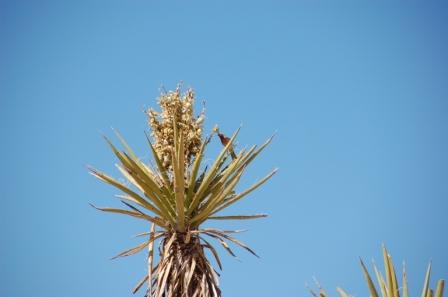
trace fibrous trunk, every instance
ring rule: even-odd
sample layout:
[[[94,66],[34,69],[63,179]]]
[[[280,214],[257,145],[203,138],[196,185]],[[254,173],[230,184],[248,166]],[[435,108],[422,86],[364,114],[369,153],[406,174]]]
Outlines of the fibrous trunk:
[[[204,247],[198,235],[190,231],[186,233],[174,233],[164,238],[159,246],[160,258],[159,262],[152,270],[154,275],[150,276],[152,284],[147,292],[147,296],[154,297],[220,297],[221,293],[218,287],[218,274],[207,259],[204,252]]]

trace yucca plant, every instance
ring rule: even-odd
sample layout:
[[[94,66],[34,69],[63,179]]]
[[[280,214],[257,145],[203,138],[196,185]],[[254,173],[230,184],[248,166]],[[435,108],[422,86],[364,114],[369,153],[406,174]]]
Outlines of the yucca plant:
[[[371,297],[409,297],[408,282],[405,267],[403,264],[402,287],[399,287],[395,270],[391,257],[386,248],[383,245],[383,257],[385,274],[383,275],[373,263],[373,268],[375,273],[375,277],[377,281],[378,290],[366,266],[362,260],[360,259],[361,266],[369,291]],[[424,280],[421,297],[443,297],[443,293],[445,281],[441,279],[437,282],[437,286],[435,290],[431,289],[429,284],[431,271],[431,263],[429,263]],[[323,288],[316,282],[319,290],[318,294],[310,288],[310,291],[313,297],[327,297],[329,296]],[[348,297],[352,296],[338,286],[337,291],[341,297]]]
[[[148,286],[145,297],[217,297],[222,295],[218,283],[218,274],[205,254],[205,249],[210,251],[221,270],[221,261],[217,251],[209,239],[216,240],[226,251],[235,256],[229,244],[235,244],[256,255],[254,251],[232,236],[239,230],[224,230],[212,228],[200,228],[206,220],[244,220],[265,217],[265,214],[220,216],[219,212],[239,201],[275,175],[276,169],[244,191],[237,192],[236,187],[249,164],[267,147],[273,137],[259,147],[255,146],[235,152],[234,145],[239,129],[229,138],[219,132],[217,126],[205,140],[202,135],[204,118],[204,110],[196,117],[193,110],[194,94],[191,89],[182,95],[179,87],[174,91],[162,93],[158,101],[162,112],[157,112],[151,109],[147,110],[151,135],[146,134],[148,145],[154,160],[154,165],[143,162],[133,151],[120,134],[116,133],[125,151],[121,151],[107,138],[105,139],[120,162],[117,167],[128,183],[125,184],[98,170],[91,168],[89,173],[120,190],[124,195],[117,195],[126,208],[94,207],[102,211],[121,214],[144,220],[150,223],[149,231],[137,235],[146,237],[144,242],[119,254],[115,258],[129,256],[146,249],[148,250],[148,273],[141,279],[133,290],[135,294],[146,282]],[[224,147],[209,167],[203,164],[205,150],[214,135],[218,135]],[[157,240],[159,244],[158,253],[154,247]]]

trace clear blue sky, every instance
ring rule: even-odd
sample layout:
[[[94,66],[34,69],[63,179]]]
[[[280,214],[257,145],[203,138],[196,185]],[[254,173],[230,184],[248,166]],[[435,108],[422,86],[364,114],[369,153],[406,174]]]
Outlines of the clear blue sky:
[[[243,182],[248,185],[274,167],[281,168],[273,180],[234,209],[234,213],[268,212],[270,218],[226,226],[251,229],[240,237],[262,256],[258,259],[240,250],[241,263],[225,255],[222,282],[224,297],[308,296],[304,284],[316,276],[330,293],[338,284],[359,297],[367,293],[357,258],[381,260],[380,247],[383,242],[388,246],[398,267],[406,259],[412,294],[419,295],[427,262],[433,260],[435,277],[448,278],[448,55],[448,6],[442,1],[218,1],[126,1],[0,1],[0,71],[1,195],[0,295],[5,297],[24,296],[49,297],[131,296],[130,289],[145,272],[144,254],[111,262],[107,259],[139,241],[130,237],[148,227],[126,218],[97,212],[87,204],[119,205],[113,196],[116,192],[87,174],[85,165],[90,164],[119,176],[114,167],[115,159],[101,138],[99,131],[112,136],[111,127],[119,129],[142,157],[148,157],[143,131],[147,128],[142,108],[153,106],[161,85],[173,90],[179,80],[195,88],[199,99],[207,102],[207,126],[210,130],[216,122],[229,133],[243,123],[239,147],[261,142],[274,132],[279,132],[273,144],[251,169]]]

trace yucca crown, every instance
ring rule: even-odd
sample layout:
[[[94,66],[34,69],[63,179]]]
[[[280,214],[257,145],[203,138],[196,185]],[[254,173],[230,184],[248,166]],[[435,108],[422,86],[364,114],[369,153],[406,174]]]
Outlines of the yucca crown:
[[[255,146],[235,152],[234,145],[239,129],[229,139],[215,127],[209,137],[203,138],[204,109],[199,116],[194,116],[194,92],[190,89],[183,95],[179,86],[175,91],[162,93],[158,101],[162,111],[158,112],[151,109],[147,111],[149,125],[152,129],[151,136],[147,135],[147,141],[155,162],[153,167],[140,160],[120,134],[116,132],[117,136],[126,151],[119,151],[110,140],[105,138],[120,162],[117,167],[128,182],[129,186],[122,183],[100,171],[90,168],[92,175],[124,192],[119,197],[127,209],[95,207],[99,210],[127,215],[151,222],[151,231],[139,235],[149,237],[145,242],[121,253],[114,258],[132,255],[148,247],[148,274],[137,284],[134,293],[148,280],[148,288],[146,296],[182,297],[187,296],[222,296],[218,284],[218,275],[204,254],[204,249],[209,249],[221,269],[221,262],[217,251],[205,237],[217,240],[231,255],[235,256],[228,243],[233,243],[256,255],[250,248],[232,236],[233,231],[199,227],[207,220],[241,220],[265,217],[266,214],[221,216],[216,214],[240,200],[267,181],[275,174],[276,169],[244,191],[237,193],[235,189],[247,167],[264,149],[271,142],[272,138],[259,147]],[[209,168],[202,166],[205,149],[216,133],[224,147]],[[154,242],[160,239],[158,263],[154,262]]]

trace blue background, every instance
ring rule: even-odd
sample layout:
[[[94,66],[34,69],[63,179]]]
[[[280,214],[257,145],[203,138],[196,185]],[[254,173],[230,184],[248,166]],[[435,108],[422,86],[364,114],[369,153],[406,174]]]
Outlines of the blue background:
[[[281,170],[270,182],[229,212],[235,214],[266,212],[271,216],[267,219],[224,225],[229,227],[250,229],[240,237],[262,255],[260,260],[239,249],[240,263],[223,253],[224,268],[222,282],[224,296],[308,296],[304,283],[311,283],[314,275],[333,296],[337,285],[358,296],[368,295],[358,261],[358,255],[368,262],[373,258],[381,262],[381,243],[387,244],[398,268],[406,259],[412,295],[420,294],[426,265],[432,258],[435,278],[447,278],[448,257],[447,222],[448,201],[448,6],[442,1],[219,1],[126,1],[0,1],[0,126],[1,144],[0,198],[0,296],[72,297],[89,296],[131,296],[130,289],[145,272],[144,254],[115,261],[107,260],[118,252],[139,242],[130,236],[146,230],[147,226],[128,218],[100,213],[89,207],[88,202],[106,206],[119,205],[113,196],[117,192],[88,175],[85,165],[89,163],[118,177],[113,155],[101,138],[99,131],[112,136],[111,126],[118,129],[143,158],[149,158],[143,132],[147,127],[143,108],[153,106],[161,85],[174,90],[178,81],[195,88],[199,101],[206,99],[208,131],[216,123],[229,134],[242,123],[243,127],[238,144],[239,148],[262,142],[274,132],[278,132],[274,142],[248,172],[242,184],[249,185],[276,166]],[[219,146],[215,140],[209,153],[212,158]]]

